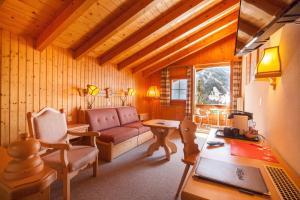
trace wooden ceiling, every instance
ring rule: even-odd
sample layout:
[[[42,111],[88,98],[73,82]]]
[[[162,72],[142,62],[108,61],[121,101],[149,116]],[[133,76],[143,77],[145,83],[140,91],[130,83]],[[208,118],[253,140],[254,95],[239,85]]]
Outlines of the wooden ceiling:
[[[148,75],[214,43],[221,40],[237,31],[237,23],[239,4],[239,0],[113,0],[0,0],[0,27],[20,35],[33,37],[35,41],[35,47],[41,51],[51,44],[71,50],[75,59],[79,59],[83,56],[87,55],[98,58],[100,65],[109,62],[117,65],[118,70],[131,69],[133,73],[141,72]]]
[[[247,44],[252,40],[257,33],[261,31],[266,27],[280,14],[291,4],[298,0],[241,0],[240,11],[239,21],[238,26],[237,41],[236,52],[238,52]]]

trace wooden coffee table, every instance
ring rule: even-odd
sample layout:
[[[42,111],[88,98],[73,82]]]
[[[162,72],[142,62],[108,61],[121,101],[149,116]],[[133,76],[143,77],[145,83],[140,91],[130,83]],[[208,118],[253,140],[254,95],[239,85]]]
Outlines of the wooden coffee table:
[[[160,148],[158,147],[163,147],[166,153],[166,159],[170,161],[170,155],[177,152],[177,148],[175,144],[168,139],[168,135],[169,135],[174,131],[179,128],[180,121],[169,120],[156,119],[143,122],[143,125],[151,128],[151,130],[156,137],[156,141],[148,147],[147,154],[149,156],[151,156],[155,150],[156,151]]]

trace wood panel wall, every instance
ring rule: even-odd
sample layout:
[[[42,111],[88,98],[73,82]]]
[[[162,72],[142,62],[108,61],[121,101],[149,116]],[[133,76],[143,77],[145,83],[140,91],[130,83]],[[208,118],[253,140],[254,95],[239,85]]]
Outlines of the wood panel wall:
[[[1,122],[0,135],[0,145],[6,145],[16,140],[19,133],[27,131],[26,113],[32,111],[38,111],[44,107],[49,106],[57,109],[64,108],[67,116],[68,123],[77,123],[77,112],[80,107],[84,109],[87,105],[88,96],[84,97],[79,96],[77,88],[86,88],[86,84],[94,84],[102,89],[109,87],[114,91],[130,87],[135,88],[135,78],[130,71],[118,71],[116,67],[112,65],[99,66],[95,58],[85,57],[77,61],[73,59],[70,52],[64,49],[53,46],[51,46],[41,52],[33,49],[33,39],[18,36],[5,30],[0,30],[0,57],[1,69],[0,84],[1,92],[0,101],[1,107],[0,118]],[[104,107],[109,106],[106,98],[102,97],[96,97],[95,107]],[[121,102],[118,96],[110,98],[111,106],[120,106]],[[129,97],[128,101],[131,105],[135,105],[135,97]]]
[[[161,105],[159,99],[152,99],[154,100],[149,100],[150,105],[149,107],[149,111],[153,119],[154,118],[166,119],[177,120],[182,120],[184,119],[185,111],[185,101],[180,101],[182,102],[176,101],[171,101],[170,105],[169,106]],[[178,67],[174,68],[170,68],[170,79],[175,78],[186,78],[186,67]],[[160,83],[161,71],[158,71],[150,76],[147,81],[148,87],[153,85],[158,87],[160,91]]]
[[[195,65],[201,67],[201,65],[213,64],[225,62],[229,62],[234,58],[235,38],[235,34],[233,34],[199,51],[194,53],[187,57],[180,60],[173,64],[175,66],[186,66]]]

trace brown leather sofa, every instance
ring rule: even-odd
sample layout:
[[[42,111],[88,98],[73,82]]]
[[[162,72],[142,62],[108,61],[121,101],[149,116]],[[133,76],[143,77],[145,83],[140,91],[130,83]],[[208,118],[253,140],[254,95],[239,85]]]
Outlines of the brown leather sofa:
[[[84,110],[81,111],[81,122],[87,123],[90,125],[89,130],[92,131],[99,131],[101,134],[101,136],[97,137],[97,143],[100,153],[100,157],[102,160],[109,161],[118,156],[147,141],[154,137],[149,127],[143,126],[141,121],[140,121],[135,107],[119,107],[117,108],[104,108]]]

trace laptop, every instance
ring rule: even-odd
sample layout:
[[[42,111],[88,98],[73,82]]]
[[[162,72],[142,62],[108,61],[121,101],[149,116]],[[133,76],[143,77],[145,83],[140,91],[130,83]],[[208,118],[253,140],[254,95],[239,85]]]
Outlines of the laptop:
[[[239,188],[241,191],[249,193],[255,193],[260,194],[269,195],[269,191],[262,176],[260,169],[255,167],[246,166],[233,164],[206,158],[200,158],[195,171],[195,176],[201,178],[216,182],[217,182],[232,186]]]

